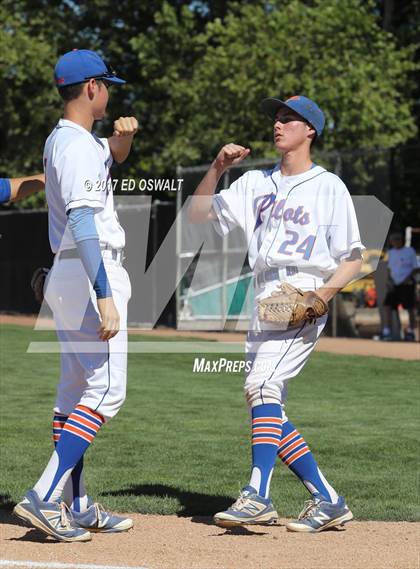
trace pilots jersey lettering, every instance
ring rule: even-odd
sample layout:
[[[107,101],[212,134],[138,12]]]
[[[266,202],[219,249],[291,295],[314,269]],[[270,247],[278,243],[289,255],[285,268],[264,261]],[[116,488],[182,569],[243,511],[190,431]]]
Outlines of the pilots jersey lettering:
[[[326,278],[334,272],[342,260],[350,256],[353,249],[363,249],[353,203],[346,187],[339,177],[318,166],[296,176],[282,176],[279,166],[271,170],[256,170],[247,172],[237,180],[227,189],[214,196],[213,206],[218,218],[214,226],[223,236],[236,227],[242,228],[245,233],[248,244],[249,263],[254,272],[264,271],[268,268],[294,265],[304,272],[317,270],[322,277]]]

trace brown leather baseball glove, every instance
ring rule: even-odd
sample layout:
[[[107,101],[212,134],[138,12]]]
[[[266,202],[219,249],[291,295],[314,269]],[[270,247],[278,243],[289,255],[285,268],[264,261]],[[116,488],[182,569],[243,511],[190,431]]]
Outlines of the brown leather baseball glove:
[[[261,321],[280,324],[282,328],[293,327],[306,322],[312,322],[328,312],[328,305],[317,295],[315,291],[303,291],[295,287],[289,283],[285,282],[278,285],[278,290],[273,291],[271,296],[258,301],[258,314]]]
[[[42,304],[44,296],[44,291],[43,293],[45,281],[49,272],[49,268],[42,267],[35,270],[32,276],[31,281],[31,287],[34,293],[35,298],[38,303]]]

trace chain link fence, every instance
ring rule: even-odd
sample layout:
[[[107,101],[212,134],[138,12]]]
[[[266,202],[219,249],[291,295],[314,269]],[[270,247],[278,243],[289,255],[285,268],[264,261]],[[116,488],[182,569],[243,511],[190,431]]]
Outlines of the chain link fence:
[[[206,247],[198,254],[188,227],[180,226],[177,235],[176,251],[178,272],[181,284],[177,289],[176,298],[177,325],[179,329],[234,330],[246,330],[253,303],[252,273],[247,260],[243,261],[243,251],[247,249],[245,237],[240,230],[234,230],[223,239],[213,231],[206,235]],[[376,287],[371,273],[376,269],[392,217],[391,212],[382,206],[390,203],[389,150],[361,151],[349,153],[324,153],[318,156],[315,162],[340,176],[345,182],[353,198],[364,244],[367,246],[367,262],[360,280],[333,299],[327,333],[334,336],[354,336],[364,335],[362,328],[366,328],[368,336],[380,329],[379,311],[371,309],[365,299],[366,291]],[[177,217],[187,199],[194,191],[210,165],[177,168],[177,177],[183,179],[182,190],[177,196]],[[228,170],[219,182],[217,191],[226,188],[249,169],[271,169],[279,160],[274,159],[248,160]],[[201,271],[195,272],[199,261]],[[367,196],[375,196],[367,202]],[[380,275],[381,282],[386,276]]]

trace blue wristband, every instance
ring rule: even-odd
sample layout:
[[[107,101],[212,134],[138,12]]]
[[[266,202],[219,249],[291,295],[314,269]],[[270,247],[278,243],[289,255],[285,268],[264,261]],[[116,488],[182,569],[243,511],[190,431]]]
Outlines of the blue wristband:
[[[5,203],[9,201],[11,197],[11,186],[10,179],[6,178],[0,178],[0,203]]]

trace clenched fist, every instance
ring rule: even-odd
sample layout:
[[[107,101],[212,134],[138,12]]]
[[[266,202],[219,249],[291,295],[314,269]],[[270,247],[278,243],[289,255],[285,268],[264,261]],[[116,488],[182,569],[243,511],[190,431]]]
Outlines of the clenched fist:
[[[139,127],[137,119],[134,117],[121,117],[114,122],[114,130],[113,135],[119,137],[134,136],[137,132]]]
[[[239,164],[243,160],[250,154],[251,150],[242,146],[233,143],[229,143],[222,148],[219,152],[216,158],[216,163],[218,167],[224,170],[232,166]]]

